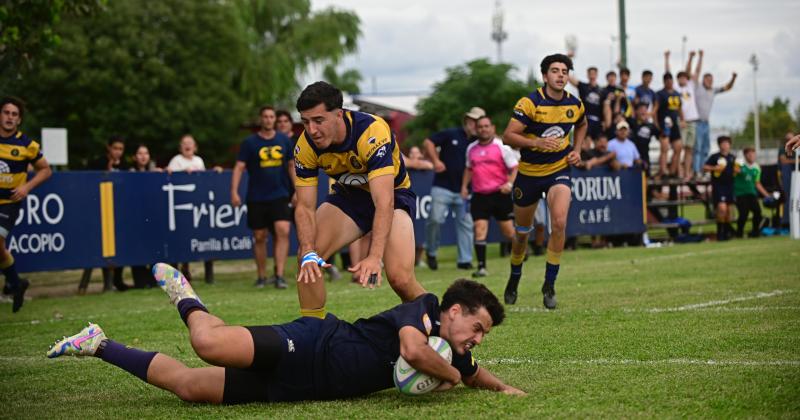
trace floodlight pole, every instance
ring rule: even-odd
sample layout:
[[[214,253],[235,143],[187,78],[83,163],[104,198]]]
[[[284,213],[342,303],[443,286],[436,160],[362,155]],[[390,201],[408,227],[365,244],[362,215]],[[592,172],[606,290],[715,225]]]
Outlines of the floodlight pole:
[[[757,75],[758,67],[759,63],[756,55],[752,54],[749,61],[753,68],[753,83],[754,105],[754,140],[756,153],[759,154],[760,152],[760,112],[758,100],[757,89]]]
[[[619,63],[620,68],[627,68],[627,42],[626,44],[627,36],[626,30],[625,7],[625,0],[618,0],[619,24],[619,29],[620,51]]]
[[[504,21],[502,6],[500,0],[496,0],[495,5],[495,12],[492,19],[493,30],[491,34],[491,39],[497,44],[497,62],[498,64],[502,62],[502,44],[507,38],[508,34],[503,28],[503,19]]]

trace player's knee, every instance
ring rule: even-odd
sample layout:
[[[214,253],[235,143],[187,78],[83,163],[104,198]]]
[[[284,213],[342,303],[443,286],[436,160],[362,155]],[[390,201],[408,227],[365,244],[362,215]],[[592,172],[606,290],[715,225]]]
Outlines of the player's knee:
[[[217,359],[217,353],[220,347],[218,341],[213,337],[216,335],[207,330],[205,331],[195,332],[193,331],[190,338],[192,346],[198,356],[205,361],[211,363]]]
[[[284,238],[289,236],[290,230],[291,225],[287,222],[288,223],[276,223],[274,228],[276,236],[279,237]]]
[[[566,227],[567,219],[566,215],[563,216],[551,217],[551,229],[554,231],[564,231]]]
[[[206,401],[206,397],[201,388],[202,384],[192,376],[194,375],[184,374],[178,382],[173,391],[181,400],[188,402],[202,402]]]
[[[253,232],[254,240],[257,244],[261,244],[266,242],[267,238],[267,231],[265,230],[256,230]]]

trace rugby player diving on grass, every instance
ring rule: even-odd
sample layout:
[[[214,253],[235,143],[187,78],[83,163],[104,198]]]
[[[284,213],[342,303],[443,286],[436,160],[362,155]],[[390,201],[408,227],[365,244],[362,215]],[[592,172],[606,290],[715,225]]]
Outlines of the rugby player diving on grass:
[[[340,320],[332,314],[322,313],[322,317],[304,316],[286,324],[248,327],[226,325],[220,318],[210,314],[183,275],[171,266],[159,262],[153,269],[156,280],[169,296],[189,330],[191,344],[197,355],[213,367],[191,368],[162,353],[138,350],[109,339],[99,325],[91,324],[75,335],[60,340],[46,353],[49,358],[64,356],[94,356],[123,369],[148,383],[171,392],[186,401],[233,404],[238,403],[338,399],[364,395],[393,387],[393,364],[400,355],[415,369],[442,380],[439,390],[447,390],[462,381],[469,386],[516,395],[526,395],[523,391],[507,385],[476,363],[471,352],[493,328],[504,320],[504,309],[497,299],[484,285],[468,280],[458,280],[446,290],[440,303],[435,295],[427,293],[372,317],[351,323]],[[428,336],[440,336],[448,342],[454,353],[451,365],[427,344]],[[322,305],[312,299],[307,303]]]

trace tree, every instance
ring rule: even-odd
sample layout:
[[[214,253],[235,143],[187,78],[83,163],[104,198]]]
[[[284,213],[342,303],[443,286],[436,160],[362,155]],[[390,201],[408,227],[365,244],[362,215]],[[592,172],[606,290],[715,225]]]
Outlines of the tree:
[[[770,142],[774,142],[776,147],[787,131],[797,132],[798,122],[793,119],[790,110],[790,104],[789,99],[783,99],[776,97],[770,105],[759,104],[759,123],[761,139]],[[735,141],[739,144],[752,144],[755,136],[754,123],[754,114],[751,110],[747,116],[744,129],[734,135]]]
[[[65,127],[69,129],[71,166],[80,167],[85,161],[102,152],[106,138],[120,133],[129,139],[129,151],[138,142],[147,144],[155,157],[165,160],[176,153],[179,136],[191,132],[199,143],[201,156],[211,163],[228,162],[240,137],[242,124],[255,117],[254,109],[265,103],[291,103],[298,86],[298,77],[313,63],[328,63],[336,61],[355,48],[358,20],[348,13],[330,10],[316,14],[309,13],[308,1],[272,0],[268,2],[259,0],[164,0],[157,2],[129,0],[109,2],[107,10],[92,16],[64,18],[56,27],[62,41],[57,47],[44,50],[28,71],[18,80],[0,79],[0,93],[20,96],[29,103],[23,129],[35,133],[43,126]]]
[[[99,12],[107,5],[107,0],[78,0],[44,1],[9,0],[0,5],[0,78],[7,78],[18,79],[22,73],[30,69],[37,56],[44,50],[58,45],[61,39],[55,27],[63,17],[78,16],[88,16]]]
[[[359,83],[362,81],[362,75],[357,69],[349,69],[342,72],[341,74],[337,73],[335,67],[329,64],[325,68],[323,71],[323,77],[327,82],[332,84],[345,92],[352,94],[356,94],[360,93]]]
[[[474,106],[479,106],[485,110],[497,127],[498,133],[503,131],[509,120],[514,105],[519,98],[529,93],[534,88],[508,75],[515,68],[508,64],[492,64],[486,59],[479,59],[446,70],[446,76],[444,81],[436,83],[432,94],[418,103],[417,108],[419,112],[416,118],[406,125],[410,135],[409,140],[412,144],[417,144],[432,133],[448,127],[461,126],[464,113]]]

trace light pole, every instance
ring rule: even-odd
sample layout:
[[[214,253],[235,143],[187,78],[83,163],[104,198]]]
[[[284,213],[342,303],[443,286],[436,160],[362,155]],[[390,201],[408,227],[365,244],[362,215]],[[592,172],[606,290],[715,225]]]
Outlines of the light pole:
[[[498,64],[502,62],[502,44],[507,38],[508,34],[503,28],[503,20],[504,20],[502,8],[500,0],[495,1],[495,12],[492,19],[493,30],[490,38],[497,44],[497,62]]]
[[[626,21],[625,4],[625,0],[618,0],[619,27],[620,51],[619,68],[627,68],[627,42]]]
[[[681,68],[685,68],[686,47],[687,41],[688,39],[686,35],[682,35],[682,41],[681,58],[682,60],[681,64]]]
[[[754,105],[754,140],[756,153],[759,154],[760,152],[760,123],[759,125],[760,113],[757,91],[757,75],[758,67],[759,63],[756,55],[752,54],[749,61],[753,68],[753,83]]]

